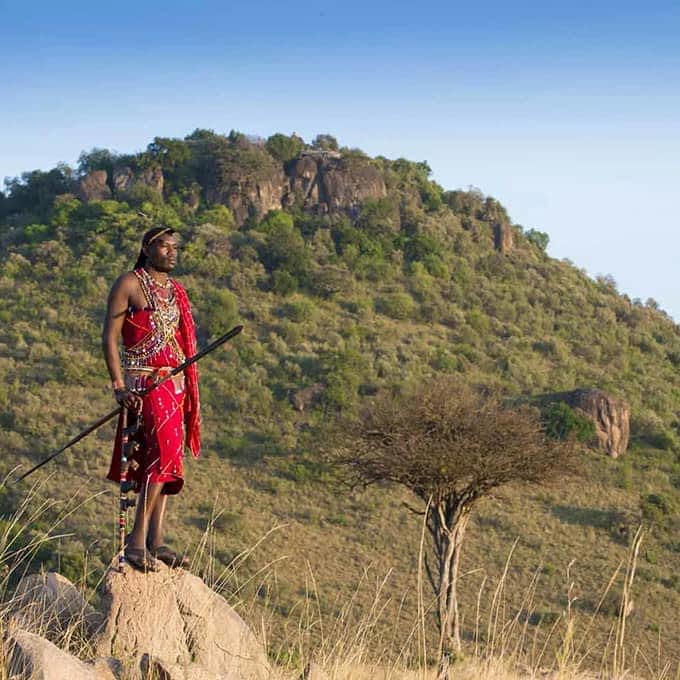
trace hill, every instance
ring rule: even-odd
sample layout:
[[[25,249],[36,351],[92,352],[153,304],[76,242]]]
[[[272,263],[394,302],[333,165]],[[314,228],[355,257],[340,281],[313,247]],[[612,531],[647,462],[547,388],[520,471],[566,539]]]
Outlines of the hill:
[[[350,411],[381,389],[441,373],[457,373],[510,397],[527,397],[596,386],[630,404],[632,439],[628,452],[616,460],[592,449],[579,482],[541,490],[514,489],[486,504],[473,520],[464,556],[466,630],[472,644],[484,644],[493,584],[504,574],[504,616],[518,614],[525,653],[537,655],[543,644],[558,647],[567,612],[591,624],[582,644],[589,652],[588,664],[599,665],[616,618],[621,572],[600,602],[640,520],[649,526],[637,574],[635,606],[628,632],[641,672],[680,661],[680,543],[677,510],[680,505],[680,328],[650,300],[644,304],[619,294],[610,277],[593,280],[571,263],[546,255],[547,234],[513,224],[501,203],[475,189],[447,191],[431,180],[428,164],[369,157],[322,134],[310,145],[295,136],[275,135],[264,141],[198,130],[183,139],[156,138],[144,152],[123,156],[98,148],[81,156],[79,167],[29,172],[9,182],[0,198],[0,421],[3,431],[2,472],[35,462],[113,406],[99,340],[106,295],[113,280],[134,263],[142,231],[159,222],[178,228],[183,241],[179,272],[195,305],[202,344],[239,320],[247,328],[227,352],[208,358],[202,366],[205,437],[203,460],[190,466],[188,488],[171,510],[172,540],[200,551],[203,573],[235,598],[247,599],[274,621],[274,642],[283,644],[296,628],[300,602],[318,598],[317,614],[327,627],[340,617],[361,617],[372,603],[374,582],[391,573],[381,591],[385,610],[375,629],[390,649],[413,652],[419,519],[402,507],[408,496],[390,487],[348,494],[319,459],[324,425],[337,411]],[[35,477],[39,485],[30,503],[46,508],[12,545],[35,542],[33,564],[59,568],[67,577],[94,585],[115,549],[116,490],[103,482],[113,432],[104,427]],[[9,519],[26,490],[5,485],[0,495],[6,543],[17,534]],[[244,550],[249,556],[235,576],[232,560]],[[248,548],[277,526],[251,555]],[[321,633],[312,625],[307,637],[316,641]]]

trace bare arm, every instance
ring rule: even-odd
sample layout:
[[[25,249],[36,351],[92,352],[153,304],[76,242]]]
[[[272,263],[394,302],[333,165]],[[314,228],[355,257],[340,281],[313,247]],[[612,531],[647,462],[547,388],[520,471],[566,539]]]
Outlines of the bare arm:
[[[119,353],[119,343],[125,318],[130,302],[136,280],[132,273],[126,273],[115,282],[109,295],[107,310],[102,333],[102,347],[105,361],[110,375],[116,398],[120,402],[124,403],[127,407],[136,409],[140,399],[126,391]]]

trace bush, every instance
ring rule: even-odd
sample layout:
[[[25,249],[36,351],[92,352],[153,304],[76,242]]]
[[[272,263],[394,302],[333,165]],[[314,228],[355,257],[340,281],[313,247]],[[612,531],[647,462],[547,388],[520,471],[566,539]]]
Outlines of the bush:
[[[416,305],[412,297],[404,293],[394,293],[376,299],[376,311],[397,320],[405,320],[413,317],[416,308]]]
[[[549,244],[549,234],[534,229],[530,229],[525,232],[525,236],[529,242],[538,247],[541,251],[546,251]]]
[[[267,150],[275,159],[284,163],[299,156],[304,147],[304,141],[300,138],[296,136],[287,136],[280,133],[276,133],[268,138],[265,145]]]
[[[215,336],[223,334],[237,322],[239,317],[239,311],[237,299],[230,291],[222,289],[211,289],[203,302],[202,313],[200,317],[205,330],[209,336]]]
[[[298,300],[292,301],[283,306],[282,312],[285,317],[297,323],[307,322],[312,321],[316,313],[316,310],[312,302],[306,299],[302,299]]]
[[[590,419],[576,412],[567,404],[563,402],[557,402],[549,406],[543,413],[543,421],[546,432],[551,437],[564,440],[573,432],[579,441],[585,442],[591,438],[595,433],[595,425]]]
[[[665,524],[670,517],[674,514],[674,509],[672,501],[666,496],[662,494],[651,493],[646,495],[641,495],[640,500],[640,508],[644,519],[654,524],[661,525]]]

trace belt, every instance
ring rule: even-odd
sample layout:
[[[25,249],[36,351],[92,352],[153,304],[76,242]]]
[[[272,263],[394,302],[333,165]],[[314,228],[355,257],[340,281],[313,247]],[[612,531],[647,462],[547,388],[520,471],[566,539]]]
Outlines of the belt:
[[[133,392],[142,392],[152,385],[166,379],[173,369],[173,367],[136,367],[132,369],[125,370],[125,381],[126,389]],[[183,372],[173,376],[169,379],[172,383],[176,394],[182,393],[185,388],[185,381]]]

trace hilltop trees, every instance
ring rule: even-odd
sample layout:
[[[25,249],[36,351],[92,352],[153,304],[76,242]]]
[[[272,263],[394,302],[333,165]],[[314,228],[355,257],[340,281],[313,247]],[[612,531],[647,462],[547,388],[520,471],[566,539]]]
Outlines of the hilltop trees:
[[[492,493],[497,487],[513,482],[542,483],[555,473],[563,473],[572,467],[575,451],[572,440],[551,439],[546,435],[537,413],[527,406],[512,408],[504,406],[495,398],[473,389],[452,378],[442,378],[407,390],[400,394],[384,394],[376,399],[357,420],[343,423],[332,456],[348,468],[353,483],[363,485],[384,481],[396,482],[410,489],[426,507],[423,511],[435,562],[427,561],[427,573],[437,601],[436,610],[440,633],[439,641],[440,677],[446,677],[449,658],[461,653],[461,625],[458,604],[458,575],[463,541],[471,512],[478,502]]]

